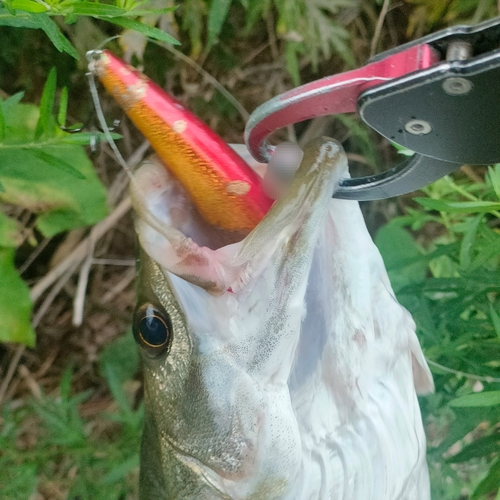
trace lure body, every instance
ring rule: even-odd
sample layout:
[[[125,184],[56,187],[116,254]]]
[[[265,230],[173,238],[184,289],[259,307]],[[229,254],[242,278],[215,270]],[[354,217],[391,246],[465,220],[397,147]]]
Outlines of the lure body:
[[[207,221],[183,181],[154,159],[137,170],[132,199],[137,212],[136,230],[140,244],[140,262],[138,274],[138,307],[134,323],[136,337],[143,353],[146,413],[141,453],[140,495],[142,500],[404,500],[425,500],[430,498],[424,433],[416,394],[433,390],[432,378],[417,339],[413,319],[394,297],[381,256],[368,233],[357,202],[331,198],[341,179],[348,175],[346,156],[337,142],[323,138],[309,146],[291,185],[241,241],[221,246],[220,233]],[[157,343],[153,334],[165,330],[165,340]],[[231,226],[223,221],[217,229]]]
[[[259,177],[227,144],[181,104],[141,73],[129,66],[109,52],[105,50],[93,64],[93,69],[107,90],[115,99],[151,144],[163,162],[182,184],[204,218],[213,226],[235,232],[249,232],[262,218],[274,202],[261,191]],[[232,212],[230,219],[226,216],[228,212]]]

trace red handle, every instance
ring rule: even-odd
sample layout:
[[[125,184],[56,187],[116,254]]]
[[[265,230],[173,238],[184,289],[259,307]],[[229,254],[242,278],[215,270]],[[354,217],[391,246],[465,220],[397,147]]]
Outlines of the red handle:
[[[327,77],[304,85],[281,94],[260,106],[253,112],[247,124],[245,132],[245,141],[254,158],[261,162],[268,162],[273,148],[264,141],[268,136],[277,130],[286,126],[319,116],[356,112],[357,101],[360,94],[372,86],[427,68],[439,61],[439,55],[430,45],[420,44],[391,55],[383,59],[375,61],[355,70]]]

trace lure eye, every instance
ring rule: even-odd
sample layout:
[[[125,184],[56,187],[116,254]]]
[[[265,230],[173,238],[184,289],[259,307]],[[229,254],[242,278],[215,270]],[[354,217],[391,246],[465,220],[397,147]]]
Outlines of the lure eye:
[[[134,335],[137,341],[146,349],[148,353],[155,356],[161,354],[167,350],[170,344],[172,333],[172,327],[170,319],[168,315],[160,311],[151,305],[146,305],[137,309],[134,319]]]

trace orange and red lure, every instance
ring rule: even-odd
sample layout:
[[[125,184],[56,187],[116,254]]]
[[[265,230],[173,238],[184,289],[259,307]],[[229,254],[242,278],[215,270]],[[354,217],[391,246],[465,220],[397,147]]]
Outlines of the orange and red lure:
[[[181,104],[144,75],[109,52],[102,51],[95,62],[96,74],[106,89],[114,98],[141,132],[150,142],[153,148],[171,173],[182,183],[200,213],[208,223],[227,231],[248,232],[256,226],[268,211],[273,202],[263,191],[260,177],[215,133]]]

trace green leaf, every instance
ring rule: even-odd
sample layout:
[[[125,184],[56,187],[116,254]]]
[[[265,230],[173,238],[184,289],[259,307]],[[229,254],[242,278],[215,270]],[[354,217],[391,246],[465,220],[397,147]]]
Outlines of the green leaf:
[[[163,15],[168,14],[177,10],[178,6],[172,6],[174,7],[169,7],[157,9],[151,8],[153,9],[140,9],[135,7],[131,10],[127,11],[124,15],[129,16],[139,17],[148,16],[159,16]]]
[[[126,335],[120,337],[104,349],[99,360],[100,371],[106,380],[113,396],[120,409],[120,415],[110,415],[109,417],[115,420],[122,422],[130,427],[137,427],[142,419],[142,411],[134,411],[123,386],[124,382],[131,379],[137,372],[139,367],[139,356],[136,344],[131,331],[129,330]]]
[[[81,145],[83,146],[91,144],[92,141],[102,141],[106,142],[106,135],[102,132],[94,131],[92,132],[70,133],[61,138],[60,142],[67,144]],[[111,137],[115,140],[121,139],[123,137],[119,134],[115,133],[111,133]]]
[[[119,337],[114,341],[102,350],[99,360],[100,370],[105,376],[105,367],[111,367],[120,383],[122,383],[134,377],[139,368],[139,356],[136,343],[130,330],[126,334]]]
[[[398,154],[402,155],[403,156],[410,157],[414,155],[416,153],[406,147],[393,142],[391,142],[391,145],[397,150]]]
[[[39,110],[35,105],[21,103],[14,106],[7,106],[8,101],[5,101],[3,107],[7,133],[4,142],[0,147],[0,150],[9,145],[33,144],[34,138],[34,133],[39,117]],[[3,166],[0,165],[0,172]]]
[[[124,461],[117,465],[107,474],[99,481],[99,485],[114,484],[120,481],[123,481],[127,474],[133,470],[139,467],[140,461],[140,457],[138,451]]]
[[[59,107],[57,117],[57,121],[58,125],[63,126],[65,125],[67,112],[68,102],[68,91],[67,87],[63,87],[60,97],[59,102]]]
[[[127,10],[114,5],[110,5],[99,3],[81,2],[77,2],[72,7],[72,12],[73,14],[97,17],[101,18],[112,17],[117,17],[122,16],[127,13]]]
[[[18,104],[19,104],[22,99],[24,96],[24,92],[21,91],[13,95],[7,99],[3,101],[2,106],[4,110],[4,113],[7,113]]]
[[[40,149],[30,149],[26,148],[26,152],[45,162],[49,166],[54,167],[61,170],[66,173],[79,179],[85,179],[85,176],[72,166],[63,159],[57,156],[52,155]]]
[[[115,17],[113,18],[105,19],[109,22],[118,25],[122,27],[136,31],[145,35],[153,39],[168,43],[175,45],[181,44],[174,38],[170,35],[159,29],[125,17]]]
[[[72,13],[65,15],[64,22],[69,25],[74,24],[78,21],[78,16]]]
[[[500,199],[500,164],[497,164],[492,167],[490,165],[488,168],[488,177],[495,192],[496,196]]]
[[[480,407],[493,406],[500,405],[500,391],[486,391],[478,393],[466,395],[450,401],[450,406],[455,407]]]
[[[460,266],[464,268],[468,268],[471,263],[471,251],[475,241],[478,227],[484,215],[480,214],[480,215],[468,220],[466,224],[467,228],[465,232],[461,243],[460,254]]]
[[[0,11],[0,25],[7,26],[23,28],[36,29],[41,28],[34,15],[24,14],[26,15],[14,15],[5,13]]]
[[[455,412],[455,416],[448,428],[444,438],[437,447],[432,449],[432,453],[440,456],[448,450],[452,445],[472,431],[482,422],[499,418],[498,417],[498,410],[494,407],[464,407]]]
[[[61,32],[58,26],[52,21],[48,15],[41,13],[33,16],[37,23],[37,27],[43,30],[57,49],[61,52],[66,52],[75,59],[79,59],[78,53],[65,36]]]
[[[463,448],[460,452],[446,459],[448,463],[458,463],[467,461],[473,458],[478,458],[490,455],[492,453],[500,451],[500,434],[496,433],[496,434],[479,438]]]
[[[122,383],[117,374],[117,369],[116,365],[105,364],[102,370],[103,374],[106,379],[107,383],[115,401],[123,414],[127,416],[132,420],[133,411],[129,400],[124,390]]]
[[[206,51],[208,52],[216,40],[220,33],[225,20],[226,20],[232,0],[212,0],[211,6],[209,11],[207,28],[208,30],[208,37]]]
[[[39,13],[47,11],[47,7],[40,3],[29,0],[12,0],[11,5],[12,8],[15,9],[33,13]]]
[[[71,388],[73,373],[73,368],[70,364],[65,370],[61,378],[60,385],[60,390],[61,398],[65,401],[69,401],[71,398]]]
[[[394,290],[397,291],[408,285],[422,282],[426,276],[427,260],[419,247],[408,231],[401,227],[395,219],[393,223],[389,223],[379,229],[375,238],[375,242],[384,260]]]
[[[19,103],[6,106],[10,99],[3,104],[8,135],[4,145],[0,145],[0,182],[5,189],[0,194],[0,200],[18,205],[38,214],[37,226],[45,235],[50,236],[62,231],[78,227],[94,224],[103,218],[107,212],[106,193],[82,147],[63,143],[66,136],[73,135],[62,133],[49,141],[33,142],[33,134],[39,120],[39,114],[36,106]]]
[[[494,328],[498,338],[500,338],[500,315],[496,312],[494,307],[492,303],[490,303],[489,306],[490,310],[490,314]]]
[[[0,181],[5,187],[5,192],[0,194],[0,200],[22,206],[38,214],[37,227],[47,237],[69,229],[94,224],[103,218],[107,212],[105,187],[98,180],[92,165],[81,147],[62,144],[45,146],[42,157],[39,150],[29,150],[23,147],[17,148],[0,149]],[[78,178],[65,170],[69,159],[71,168],[80,174]],[[58,164],[53,168],[47,168],[49,157],[51,162],[55,160]]]
[[[38,464],[31,463],[27,464],[13,464],[9,467],[2,467],[0,470],[0,490],[2,493],[2,498],[5,500],[22,500],[32,498],[36,494],[37,472]]]
[[[4,117],[3,106],[1,102],[0,105],[0,143],[4,141],[5,137],[6,130],[5,115]]]
[[[8,247],[15,248],[21,243],[22,239],[17,221],[6,216],[0,210],[0,247]]]
[[[203,45],[201,39],[202,32],[204,32],[204,21],[206,14],[206,3],[202,0],[185,0],[183,3],[182,28],[189,33],[189,39],[191,46],[191,51],[192,57],[196,58],[201,52]]]
[[[500,203],[478,200],[480,201],[461,202],[457,202],[441,200],[429,198],[416,197],[414,200],[415,201],[427,209],[453,213],[469,213],[488,212],[500,210]]]
[[[55,67],[51,69],[44,87],[40,104],[40,116],[35,131],[35,139],[38,139],[43,136],[48,137],[52,137],[54,134],[54,127],[53,112],[56,89],[56,81],[57,79]]]
[[[11,4],[11,0],[4,0],[3,3],[3,5],[8,12],[11,16],[15,16],[16,15],[16,11],[15,10],[12,6]],[[3,12],[2,13],[3,15]]]
[[[476,255],[469,269],[473,269],[488,265],[488,262],[495,259],[499,255],[500,243],[500,235],[484,223],[482,223],[479,227],[478,233],[479,241],[475,246],[475,251]]]
[[[500,483],[500,459],[497,459],[490,468],[490,469],[487,475],[480,483],[472,495],[472,500],[478,499],[482,495],[488,494],[494,491],[498,491]]]
[[[286,67],[289,74],[291,75],[294,85],[300,85],[300,77],[298,57],[297,57],[300,52],[300,48],[298,43],[294,42],[288,42],[286,45],[285,55]]]
[[[14,249],[10,248],[0,248],[0,318],[2,318],[0,333],[0,342],[16,342],[24,344],[31,347],[35,345],[35,334],[31,326],[30,320],[32,308],[32,302],[30,298],[28,287],[19,276],[14,265]]]

